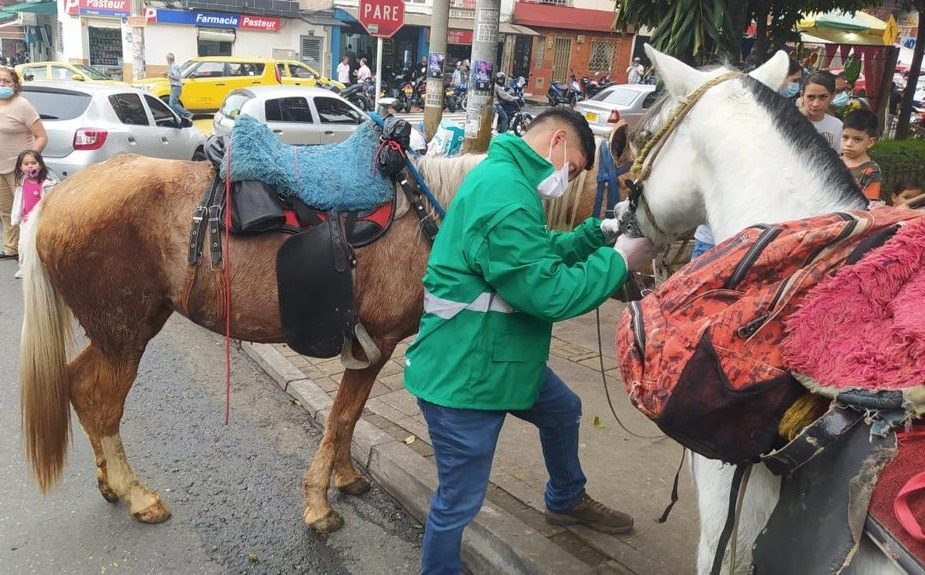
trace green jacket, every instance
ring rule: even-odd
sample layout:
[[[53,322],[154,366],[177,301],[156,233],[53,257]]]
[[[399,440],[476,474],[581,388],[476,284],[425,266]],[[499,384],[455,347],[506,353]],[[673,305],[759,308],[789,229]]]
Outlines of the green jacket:
[[[406,353],[405,387],[417,397],[445,407],[492,410],[519,410],[533,406],[544,378],[544,370],[549,351],[552,323],[584,314],[602,304],[626,278],[624,260],[606,244],[597,219],[588,219],[571,233],[547,232],[543,207],[535,187],[553,172],[553,166],[518,137],[501,135],[492,142],[487,158],[467,175],[449,209],[433,245],[424,279],[425,307],[417,338]]]

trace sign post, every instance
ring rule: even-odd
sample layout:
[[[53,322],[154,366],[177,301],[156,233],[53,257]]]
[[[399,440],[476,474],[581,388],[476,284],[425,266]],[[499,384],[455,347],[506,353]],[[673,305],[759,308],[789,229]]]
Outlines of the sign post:
[[[360,0],[358,18],[359,22],[371,36],[377,37],[376,72],[376,82],[375,109],[377,109],[381,91],[383,62],[382,64],[383,38],[390,38],[401,29],[404,24],[405,9],[403,0]]]

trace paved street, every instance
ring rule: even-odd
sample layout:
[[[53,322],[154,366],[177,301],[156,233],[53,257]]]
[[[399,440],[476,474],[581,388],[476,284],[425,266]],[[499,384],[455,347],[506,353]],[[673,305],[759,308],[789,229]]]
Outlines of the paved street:
[[[232,411],[230,426],[224,426],[224,346],[223,339],[175,316],[149,347],[127,405],[122,428],[127,452],[139,475],[160,492],[175,515],[166,523],[154,526],[139,524],[129,516],[124,505],[106,503],[97,490],[92,455],[84,433],[77,426],[66,472],[59,488],[43,498],[23,463],[17,366],[22,307],[19,281],[12,279],[16,262],[5,260],[0,265],[0,381],[5,390],[0,396],[0,573],[75,574],[325,573],[329,574],[412,573],[417,569],[421,529],[394,501],[377,488],[357,499],[332,498],[347,522],[343,530],[326,538],[307,531],[302,522],[302,474],[321,436],[309,416],[236,349],[232,353]]]

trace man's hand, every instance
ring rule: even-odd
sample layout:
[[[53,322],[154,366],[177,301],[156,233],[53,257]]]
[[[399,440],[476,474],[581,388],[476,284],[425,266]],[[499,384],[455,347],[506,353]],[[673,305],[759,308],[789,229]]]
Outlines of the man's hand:
[[[614,243],[620,233],[620,225],[619,220],[615,218],[601,220],[600,228],[605,237],[606,242],[610,244]]]
[[[655,255],[655,249],[651,241],[646,238],[633,237],[623,234],[616,241],[614,248],[623,258],[629,270],[638,272],[649,271],[652,265],[652,261]]]

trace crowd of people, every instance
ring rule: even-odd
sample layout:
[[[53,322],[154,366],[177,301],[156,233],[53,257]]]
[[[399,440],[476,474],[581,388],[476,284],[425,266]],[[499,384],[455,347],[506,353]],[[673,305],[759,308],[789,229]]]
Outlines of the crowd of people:
[[[0,51],[0,66],[7,66],[11,67],[32,62],[28,52],[22,51],[21,50],[9,56],[6,56]]]

